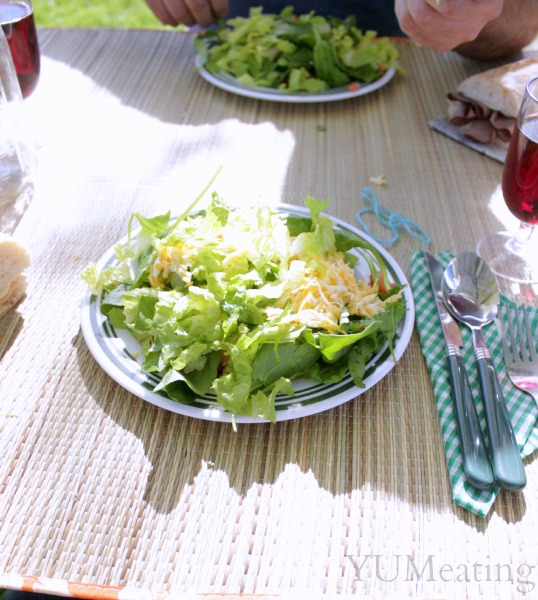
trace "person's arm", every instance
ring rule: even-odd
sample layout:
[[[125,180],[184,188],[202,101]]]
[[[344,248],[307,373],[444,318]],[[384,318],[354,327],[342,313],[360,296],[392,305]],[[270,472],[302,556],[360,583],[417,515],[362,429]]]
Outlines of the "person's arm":
[[[175,26],[181,24],[189,26],[197,24],[206,27],[214,23],[217,18],[221,17],[225,17],[228,11],[228,0],[146,0],[146,3],[156,16],[163,24]]]
[[[457,52],[470,58],[482,59],[495,58],[518,52],[538,36],[538,0],[504,0],[504,7],[500,16],[487,24],[481,31],[475,40],[462,44],[455,48]]]
[[[478,59],[488,59],[500,57],[518,51],[533,40],[538,33],[538,0],[395,0],[395,11],[403,31],[419,45],[442,51],[453,50],[468,57]]]

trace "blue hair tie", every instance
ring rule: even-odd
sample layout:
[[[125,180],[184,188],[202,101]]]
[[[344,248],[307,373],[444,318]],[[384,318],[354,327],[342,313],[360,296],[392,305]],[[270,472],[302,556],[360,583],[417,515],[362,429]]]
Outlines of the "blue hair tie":
[[[394,244],[399,238],[399,233],[398,229],[402,227],[407,231],[409,235],[422,243],[429,244],[431,240],[424,230],[401,213],[391,211],[387,208],[380,205],[376,194],[369,188],[362,188],[361,197],[371,205],[361,209],[355,214],[358,221],[367,234],[379,243],[386,245]],[[369,212],[373,213],[381,224],[392,232],[392,237],[388,239],[384,239],[380,238],[371,232],[362,215]]]

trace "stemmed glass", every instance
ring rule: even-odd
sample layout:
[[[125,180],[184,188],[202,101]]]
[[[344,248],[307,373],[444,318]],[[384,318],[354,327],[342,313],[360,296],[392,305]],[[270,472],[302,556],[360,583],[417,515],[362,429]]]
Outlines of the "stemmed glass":
[[[478,243],[477,252],[497,276],[521,284],[530,284],[538,282],[538,108],[538,76],[528,82],[508,149],[503,172],[502,187],[504,200],[511,213],[519,219],[520,225],[517,233],[499,232],[488,236]]]
[[[38,82],[40,70],[40,51],[32,4],[31,0],[0,0],[0,23],[8,42],[23,98],[28,97],[34,90]]]

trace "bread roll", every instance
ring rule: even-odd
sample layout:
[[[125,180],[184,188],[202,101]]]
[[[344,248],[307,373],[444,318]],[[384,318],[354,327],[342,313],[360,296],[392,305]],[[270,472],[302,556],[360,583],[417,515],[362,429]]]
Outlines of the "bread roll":
[[[0,300],[0,318],[2,318],[5,314],[19,303],[25,297],[27,284],[25,277],[21,274],[16,277],[12,282],[7,292]]]
[[[461,82],[457,90],[468,98],[483,104],[493,111],[497,111],[506,116],[516,118],[524,95],[526,83],[538,75],[538,58],[528,58],[482,72],[471,76]]]
[[[30,262],[30,258],[27,251],[20,244],[10,237],[0,233],[0,319],[9,310],[15,306],[24,296],[26,292],[26,280],[22,273],[28,266]]]

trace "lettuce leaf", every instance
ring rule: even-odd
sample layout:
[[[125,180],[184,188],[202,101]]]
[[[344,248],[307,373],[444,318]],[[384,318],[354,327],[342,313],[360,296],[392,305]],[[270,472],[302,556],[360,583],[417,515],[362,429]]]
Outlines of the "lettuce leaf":
[[[316,15],[313,11],[306,14],[295,15],[292,5],[277,14],[264,13],[261,7],[251,8],[248,17],[239,17],[220,22],[216,27],[206,31],[195,39],[195,47],[208,71],[233,77],[242,85],[267,87],[292,92],[307,92],[314,93],[355,83],[370,83],[378,79],[392,66],[399,68],[399,57],[397,49],[388,38],[378,38],[375,31],[362,31],[356,27],[355,19],[351,17],[344,20]]]

